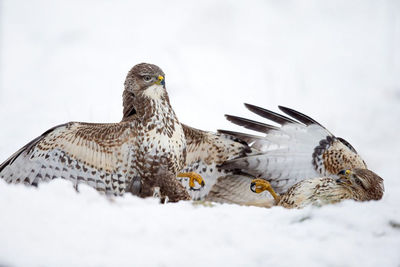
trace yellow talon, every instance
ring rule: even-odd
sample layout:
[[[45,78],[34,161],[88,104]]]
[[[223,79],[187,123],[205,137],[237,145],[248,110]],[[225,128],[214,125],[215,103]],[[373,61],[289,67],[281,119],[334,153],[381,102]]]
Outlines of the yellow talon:
[[[256,193],[260,193],[267,190],[273,197],[277,203],[278,201],[279,203],[280,197],[276,193],[269,182],[263,179],[257,178],[258,179],[253,179],[250,186],[251,191],[252,191]]]
[[[202,177],[198,174],[194,172],[188,172],[184,173],[178,173],[177,177],[188,177],[189,179],[189,184],[190,188],[194,188],[195,186],[195,185],[194,181],[198,181],[196,182],[202,186],[200,187],[204,187],[205,183]]]

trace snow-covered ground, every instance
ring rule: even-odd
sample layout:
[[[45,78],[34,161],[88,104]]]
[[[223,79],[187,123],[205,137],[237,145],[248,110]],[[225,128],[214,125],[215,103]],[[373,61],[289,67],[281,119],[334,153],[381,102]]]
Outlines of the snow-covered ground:
[[[182,122],[206,130],[226,129],[243,130],[224,121],[223,113],[250,116],[241,103],[248,102],[274,110],[278,104],[294,108],[313,117],[337,135],[346,138],[365,159],[369,167],[385,179],[385,195],[381,201],[364,203],[347,202],[320,208],[311,207],[301,210],[267,209],[216,204],[211,207],[186,203],[160,205],[154,200],[127,196],[109,201],[85,186],[78,195],[66,181],[57,181],[34,188],[7,185],[0,180],[0,265],[11,266],[210,266],[270,266],[400,266],[400,40],[400,2],[391,0],[279,1],[252,0],[248,1],[125,1],[121,0],[63,1],[1,0],[0,5],[0,139],[0,158],[1,162],[27,142],[52,126],[68,121],[108,122],[119,121],[122,112],[121,97],[125,75],[132,66],[143,61],[159,65],[167,75],[167,87],[173,107]]]

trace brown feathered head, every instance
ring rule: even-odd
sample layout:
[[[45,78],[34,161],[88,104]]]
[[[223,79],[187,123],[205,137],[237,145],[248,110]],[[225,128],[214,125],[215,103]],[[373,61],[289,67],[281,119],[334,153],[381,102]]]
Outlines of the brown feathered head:
[[[137,110],[135,110],[144,102],[140,99],[146,98],[147,99],[168,99],[168,97],[165,88],[165,75],[163,71],[157,66],[152,64],[145,63],[141,63],[134,66],[128,73],[124,84],[125,88],[123,95],[123,120],[127,119],[132,115],[136,114]]]
[[[163,71],[157,66],[152,64],[145,63],[141,63],[134,66],[128,73],[125,82],[125,90],[132,91],[132,92],[143,91],[154,85],[162,85],[165,89],[165,75]]]
[[[354,195],[354,199],[361,201],[372,200],[378,200],[382,198],[384,191],[383,179],[373,172],[367,169],[355,168],[356,169],[348,170],[350,169],[340,171],[338,174],[339,178],[335,181],[344,186],[350,190]]]

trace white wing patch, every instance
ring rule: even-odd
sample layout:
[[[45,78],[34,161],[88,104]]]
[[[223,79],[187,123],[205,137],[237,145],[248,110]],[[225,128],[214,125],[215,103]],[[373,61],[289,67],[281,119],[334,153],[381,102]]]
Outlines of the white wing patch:
[[[317,122],[305,115],[291,109],[280,107],[281,110],[298,121],[274,112],[258,107],[247,104],[245,106],[251,111],[282,126],[278,127],[234,116],[227,115],[228,120],[249,129],[265,133],[265,136],[254,136],[238,133],[232,133],[239,138],[242,134],[250,144],[251,148],[258,150],[259,154],[244,157],[231,160],[223,164],[223,169],[228,169],[237,168],[251,175],[269,180],[271,184],[278,193],[284,193],[293,185],[299,181],[309,178],[317,177],[321,175],[313,164],[313,155],[317,146],[328,137],[334,137],[331,133]]]
[[[271,131],[266,136],[256,140],[250,146],[260,151],[260,153],[242,158],[232,160],[227,164],[228,168],[234,166],[243,170],[251,175],[269,180],[271,184],[278,193],[284,192],[295,183],[306,178],[316,177],[320,174],[314,168],[312,164],[312,155],[315,147],[321,139],[325,138],[328,134],[326,130],[316,125],[307,126],[299,125],[283,125],[280,131]]]
[[[252,178],[247,176],[241,175],[226,175],[219,178],[204,200],[209,201],[224,203],[233,203],[243,205],[249,205],[258,206],[269,207],[273,206],[274,202],[272,197],[269,192],[265,191],[259,194],[253,193],[250,189]]]

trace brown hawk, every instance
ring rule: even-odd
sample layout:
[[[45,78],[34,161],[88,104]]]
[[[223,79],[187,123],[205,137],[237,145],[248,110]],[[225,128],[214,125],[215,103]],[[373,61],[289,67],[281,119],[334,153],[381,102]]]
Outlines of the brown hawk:
[[[267,190],[274,196],[276,204],[288,207],[300,207],[312,203],[317,204],[334,203],[342,199],[369,200],[377,200],[381,198],[384,190],[383,179],[368,169],[365,162],[351,145],[345,139],[335,136],[319,123],[313,119],[295,110],[280,106],[279,109],[292,118],[249,104],[244,104],[249,110],[280,125],[280,127],[226,114],[228,120],[249,129],[266,134],[264,136],[260,136],[228,131],[219,131],[225,134],[229,134],[248,143],[253,150],[260,152],[226,161],[220,168],[231,170],[236,169],[243,174],[261,178],[253,181],[251,185],[252,190],[258,193]],[[231,192],[242,192],[243,185],[236,186],[232,180],[226,193],[222,188],[215,195],[230,196],[237,202],[241,204],[248,204],[235,197]],[[268,206],[269,200],[249,203]],[[274,192],[281,194],[281,198]]]
[[[185,175],[179,175],[177,178],[188,191],[193,200],[207,200],[210,191],[219,186],[222,178],[234,174],[235,170],[227,170],[219,168],[221,164],[228,160],[252,154],[252,150],[245,142],[236,138],[231,135],[227,135],[222,133],[215,133],[196,129],[184,124],[181,124],[186,140],[186,159],[183,167],[180,171]],[[135,114],[132,98],[135,98],[129,91],[125,90],[123,94],[123,115],[122,122],[129,121]],[[204,179],[205,185],[202,187],[194,187],[192,178],[187,178],[187,173],[197,173]],[[248,189],[252,178],[255,178],[250,176],[245,178],[248,183],[246,186],[246,193],[251,199],[256,198],[263,198],[260,196],[256,196]],[[239,181],[239,176],[235,182]]]
[[[190,199],[190,195],[176,179],[179,170],[184,167],[186,155],[186,144],[184,132],[170,104],[169,99],[165,86],[165,74],[157,65],[143,63],[135,66],[130,70],[126,77],[124,94],[130,94],[129,102],[130,110],[123,110],[128,118],[119,123],[93,123],[71,122],[54,127],[30,142],[15,153],[0,165],[0,177],[10,183],[22,183],[36,185],[42,181],[47,181],[60,177],[72,181],[76,186],[80,183],[85,183],[107,194],[119,195],[129,192],[145,197],[153,195],[155,189],[159,189],[160,196],[167,198],[171,201],[186,200]],[[193,178],[202,181],[199,177]]]
[[[286,208],[302,208],[308,205],[314,205],[318,206],[336,203],[346,199],[352,199],[358,201],[378,200],[382,198],[384,190],[383,187],[383,179],[368,169],[356,169],[350,170],[343,170],[338,173],[337,178],[325,177],[319,177],[306,179],[301,181],[290,187],[288,191],[280,195],[276,194],[268,181],[261,179],[254,179],[251,184],[251,190],[256,193],[266,191],[270,192],[274,199],[273,201],[269,200],[258,203],[262,206],[269,207],[275,205],[282,206]]]

